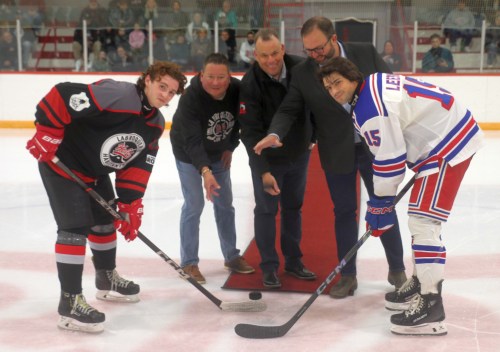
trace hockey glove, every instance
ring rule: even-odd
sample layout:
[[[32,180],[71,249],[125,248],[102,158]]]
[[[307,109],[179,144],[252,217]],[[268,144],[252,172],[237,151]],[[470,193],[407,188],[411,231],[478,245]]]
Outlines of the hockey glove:
[[[372,231],[371,235],[377,237],[381,236],[383,233],[394,226],[396,219],[396,214],[393,202],[395,197],[391,196],[389,197],[385,197],[370,199],[367,203],[367,210],[365,218],[367,225],[367,229],[371,229]]]
[[[36,128],[36,132],[33,138],[28,141],[26,147],[31,154],[39,161],[46,162],[50,162],[54,157],[60,144],[61,144],[64,134],[64,130],[60,129],[37,124]]]
[[[119,212],[123,219],[114,221],[114,225],[116,229],[122,233],[127,241],[132,241],[136,238],[140,228],[142,220],[143,212],[143,208],[142,199],[137,199],[131,203],[127,204],[119,202],[117,204]]]

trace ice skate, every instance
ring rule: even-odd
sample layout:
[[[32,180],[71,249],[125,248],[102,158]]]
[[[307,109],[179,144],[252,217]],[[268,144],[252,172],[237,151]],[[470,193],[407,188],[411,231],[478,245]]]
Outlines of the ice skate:
[[[445,315],[441,294],[441,282],[439,285],[438,294],[427,294],[423,295],[417,294],[413,299],[408,310],[391,316],[391,322],[392,324],[391,331],[396,334],[403,335],[443,335],[447,334],[447,329],[444,323]]]
[[[409,308],[411,300],[420,292],[420,282],[416,276],[413,276],[408,280],[398,289],[385,295],[385,305],[386,309],[391,310],[406,310]]]
[[[105,321],[105,314],[98,311],[87,303],[83,295],[81,294],[72,294],[61,291],[61,295],[58,310],[60,317],[58,324],[59,328],[68,330],[92,333],[98,333],[104,330],[103,322]]]
[[[98,299],[115,302],[134,303],[140,301],[138,294],[140,291],[140,286],[132,281],[124,279],[118,274],[116,270],[96,270],[96,286],[98,290],[95,297]]]

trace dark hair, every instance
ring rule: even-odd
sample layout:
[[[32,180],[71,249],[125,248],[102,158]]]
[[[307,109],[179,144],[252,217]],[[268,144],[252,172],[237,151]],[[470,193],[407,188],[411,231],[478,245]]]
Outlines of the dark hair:
[[[441,36],[439,34],[435,33],[430,36],[430,40],[432,41],[432,39],[437,38],[441,40]]]
[[[230,64],[228,59],[224,54],[220,53],[213,53],[206,56],[204,61],[203,68],[204,69],[208,64],[225,65],[230,71]]]
[[[363,74],[359,70],[351,61],[345,58],[341,57],[337,57],[328,60],[319,70],[319,76],[320,80],[334,73],[338,73],[339,74],[348,80],[351,81],[363,82],[364,78]]]
[[[141,75],[137,81],[137,85],[141,90],[145,90],[145,79],[148,74],[150,77],[151,81],[160,80],[163,76],[167,75],[171,77],[179,83],[179,87],[176,94],[183,94],[185,86],[187,82],[187,79],[181,71],[180,66],[174,63],[170,62],[161,62],[161,61],[153,64],[148,67]]]
[[[254,37],[255,42],[257,42],[259,38],[260,39],[263,41],[267,41],[271,40],[272,37],[276,37],[279,41],[279,37],[277,31],[271,28],[263,28],[259,30],[258,30]]]
[[[315,16],[308,19],[303,25],[301,29],[301,37],[303,37],[311,32],[316,28],[320,30],[327,38],[331,38],[332,35],[336,34],[332,21],[325,17],[319,16]]]

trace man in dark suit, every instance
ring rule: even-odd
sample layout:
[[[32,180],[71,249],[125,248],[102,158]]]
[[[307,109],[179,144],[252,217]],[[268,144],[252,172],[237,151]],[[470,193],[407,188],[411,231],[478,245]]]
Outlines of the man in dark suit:
[[[308,55],[308,59],[294,67],[288,93],[274,117],[266,137],[254,146],[254,150],[259,155],[264,148],[283,146],[281,141],[286,136],[298,115],[306,106],[311,112],[315,126],[321,164],[324,170],[331,197],[334,204],[336,241],[339,261],[354,246],[358,237],[358,224],[356,220],[357,201],[356,182],[358,170],[371,198],[373,195],[373,171],[371,161],[371,156],[354,130],[350,115],[351,105],[341,106],[327,92],[318,77],[318,67],[331,58],[341,56],[349,58],[365,76],[377,72],[391,72],[372,44],[365,43],[342,43],[338,41],[331,20],[318,16],[307,19],[301,30],[304,52]],[[395,226],[380,237],[384,248],[389,266],[388,282],[399,288],[406,280],[402,244],[397,220]],[[332,298],[343,298],[354,293],[357,288],[356,269],[355,255],[342,270],[341,280],[328,292]]]

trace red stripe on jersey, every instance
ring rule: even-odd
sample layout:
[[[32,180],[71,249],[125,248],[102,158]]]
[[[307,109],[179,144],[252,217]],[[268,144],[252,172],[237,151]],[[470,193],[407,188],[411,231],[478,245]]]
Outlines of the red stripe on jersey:
[[[74,180],[56,165],[57,164],[51,163],[47,163],[48,166],[55,172],[59,175],[67,179],[72,180]],[[79,172],[74,170],[72,170],[83,182],[88,183],[92,183],[97,179],[90,177],[86,176]]]
[[[446,252],[434,252],[418,251],[414,251],[414,256],[417,257],[421,258],[423,257],[442,258],[446,258]]]
[[[64,126],[59,121],[52,113],[48,107],[43,100],[38,104],[38,105],[41,110],[45,113],[45,115],[50,122],[53,126],[59,128],[63,128]]]
[[[56,243],[55,250],[56,254],[75,255],[84,256],[86,252],[86,246],[80,246],[68,245]]]
[[[91,242],[103,244],[104,243],[110,243],[116,241],[117,237],[116,232],[113,232],[112,234],[105,236],[99,236],[91,234],[88,235],[88,240]]]
[[[148,183],[151,172],[140,168],[134,167],[130,167],[129,169],[121,170],[116,172],[117,176],[117,182],[124,182],[129,181],[133,182],[137,184],[141,184],[145,187]]]
[[[61,115],[57,117],[63,122],[64,126],[71,122],[71,116],[68,111],[65,103],[59,92],[55,86],[45,97],[45,99],[50,107],[54,111],[56,111]]]
[[[475,120],[471,116],[470,120],[467,123],[462,129],[459,134],[455,136],[441,152],[440,154],[442,155],[446,155],[447,154],[463,141],[465,136],[473,129],[476,124]]]
[[[138,185],[125,182],[115,182],[116,188],[127,189],[140,192],[140,193],[144,194],[146,189],[146,187],[144,186],[140,186]]]

